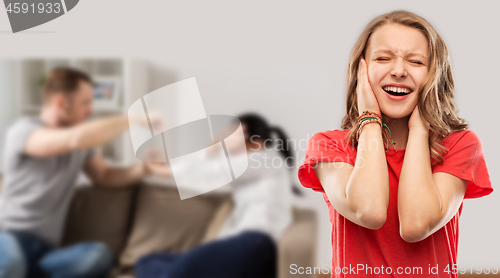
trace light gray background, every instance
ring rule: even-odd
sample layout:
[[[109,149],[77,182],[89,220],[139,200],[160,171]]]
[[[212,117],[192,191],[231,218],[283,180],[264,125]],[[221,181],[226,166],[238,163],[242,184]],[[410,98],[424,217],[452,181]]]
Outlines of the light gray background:
[[[36,56],[79,56],[102,57],[121,55],[147,59],[153,67],[151,90],[193,76],[197,78],[207,114],[238,114],[244,111],[259,111],[274,123],[283,126],[292,138],[304,141],[297,155],[302,160],[305,154],[305,141],[316,132],[340,128],[340,122],[345,110],[345,76],[349,51],[369,20],[382,13],[397,9],[406,9],[425,17],[444,38],[451,52],[452,67],[456,84],[456,100],[462,117],[469,121],[471,127],[481,138],[494,189],[499,190],[499,150],[495,145],[500,134],[493,118],[497,116],[499,96],[498,81],[500,63],[498,29],[500,22],[498,1],[353,1],[246,1],[182,1],[148,0],[136,1],[108,0],[104,1],[86,0],[79,3],[72,11],[58,19],[19,34],[11,35],[7,15],[1,10],[0,15],[1,58]],[[499,223],[500,197],[496,190],[492,195],[479,199],[465,201],[460,226],[458,261],[460,267],[490,266],[500,268],[500,250]],[[331,263],[330,225],[326,206],[320,194],[304,189],[307,195],[301,205],[316,208],[320,219],[318,266]],[[15,98],[1,94],[1,124],[8,122],[10,115],[5,110]]]

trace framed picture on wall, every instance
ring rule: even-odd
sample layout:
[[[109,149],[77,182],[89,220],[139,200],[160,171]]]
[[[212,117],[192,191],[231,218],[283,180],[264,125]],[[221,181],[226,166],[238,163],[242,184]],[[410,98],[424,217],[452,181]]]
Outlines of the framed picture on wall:
[[[120,78],[112,77],[101,77],[97,76],[93,78],[94,108],[98,110],[114,110],[119,109],[119,105],[120,85],[121,81]]]

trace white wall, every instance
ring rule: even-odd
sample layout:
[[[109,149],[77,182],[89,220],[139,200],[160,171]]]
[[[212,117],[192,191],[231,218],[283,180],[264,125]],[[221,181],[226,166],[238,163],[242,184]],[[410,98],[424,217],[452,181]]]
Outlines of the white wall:
[[[0,126],[0,174],[3,173],[3,153],[5,138],[5,133],[6,129],[12,122],[15,118],[16,114],[16,104],[14,92],[14,62],[10,60],[0,60]]]
[[[305,141],[316,132],[339,128],[344,111],[345,74],[349,51],[365,25],[375,16],[399,8],[407,9],[421,15],[434,25],[446,41],[450,50],[457,90],[456,96],[461,115],[471,123],[471,127],[482,139],[486,158],[494,187],[498,187],[500,162],[495,159],[500,154],[495,144],[500,133],[497,128],[490,128],[491,120],[484,120],[495,116],[499,99],[495,82],[498,78],[500,57],[496,53],[499,43],[496,27],[500,22],[495,1],[481,1],[481,6],[468,6],[456,1],[364,1],[247,1],[154,1],[84,0],[67,15],[23,34],[12,35],[1,31],[3,57],[84,55],[101,56],[125,55],[147,59],[155,70],[152,76],[151,90],[195,75],[208,114],[237,114],[244,111],[259,111],[275,124],[282,125],[293,139]],[[500,246],[498,212],[500,208],[500,197],[495,193],[485,198],[465,201],[461,220],[458,262],[462,267],[481,266],[500,266]],[[330,231],[327,208],[320,194],[305,189],[307,196],[302,205],[317,208],[320,222],[318,265],[330,263],[331,254]],[[10,26],[4,13],[0,13],[0,30],[9,30]],[[297,154],[301,160],[305,153],[305,142]]]

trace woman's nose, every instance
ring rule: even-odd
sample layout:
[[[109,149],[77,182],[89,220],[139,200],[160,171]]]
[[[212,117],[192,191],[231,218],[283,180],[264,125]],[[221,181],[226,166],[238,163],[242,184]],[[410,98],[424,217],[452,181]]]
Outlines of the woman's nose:
[[[394,77],[403,77],[407,75],[407,73],[405,67],[405,62],[403,58],[397,58],[393,64],[393,67],[391,71],[391,75]]]

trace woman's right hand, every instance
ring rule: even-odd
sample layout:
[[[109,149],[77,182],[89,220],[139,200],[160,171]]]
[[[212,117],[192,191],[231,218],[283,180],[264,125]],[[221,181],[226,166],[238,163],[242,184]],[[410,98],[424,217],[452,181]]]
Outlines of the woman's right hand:
[[[357,97],[359,115],[360,115],[367,110],[376,112],[379,115],[381,115],[380,109],[374,92],[369,81],[366,61],[361,57],[358,68],[357,83],[356,91]]]

